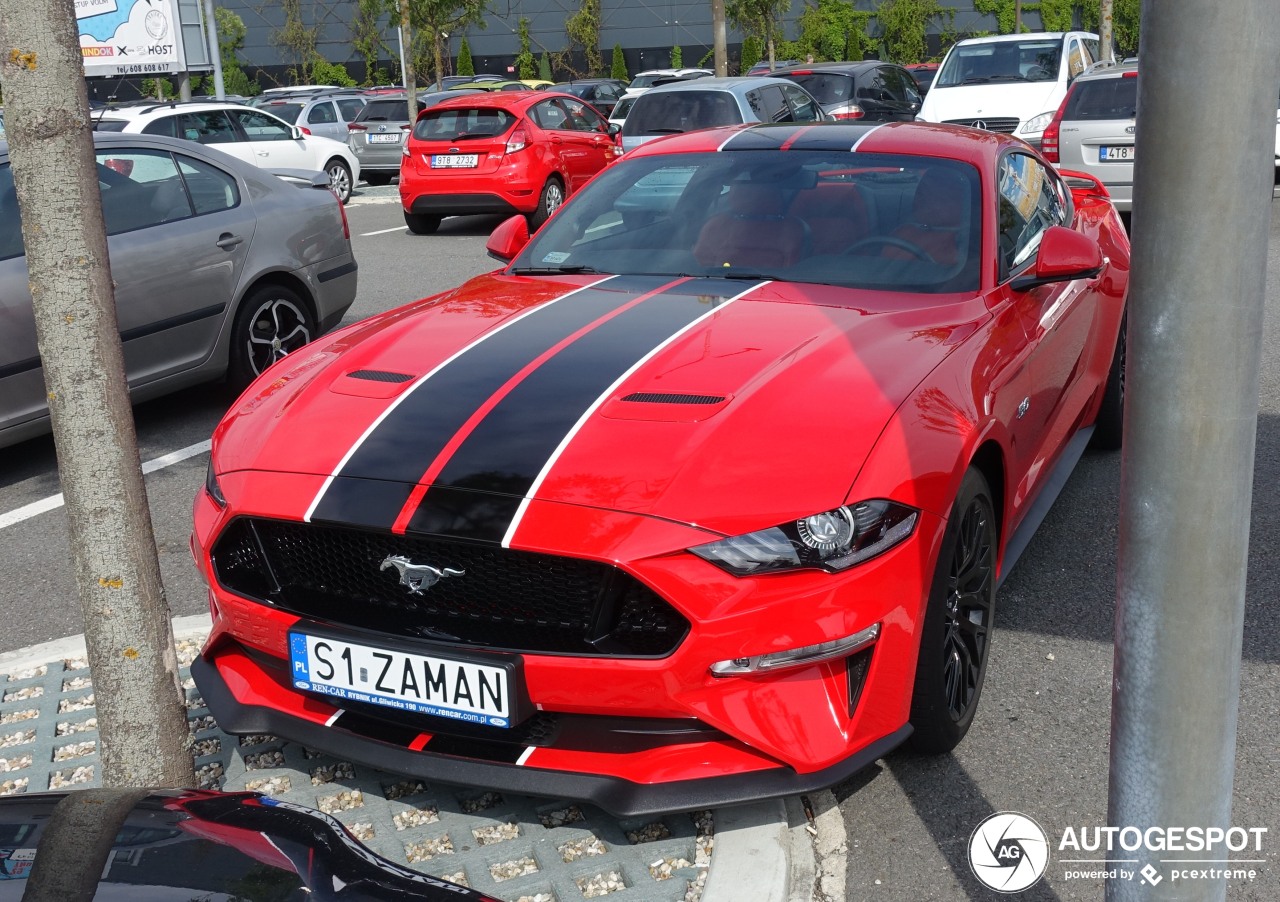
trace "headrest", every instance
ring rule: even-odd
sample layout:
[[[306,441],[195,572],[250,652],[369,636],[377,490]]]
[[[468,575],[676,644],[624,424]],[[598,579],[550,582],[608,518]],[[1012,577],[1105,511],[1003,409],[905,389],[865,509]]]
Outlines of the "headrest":
[[[785,204],[781,190],[770,184],[745,182],[732,185],[729,194],[729,208],[735,215],[758,217],[773,217],[782,216],[785,211]]]
[[[966,217],[969,203],[968,185],[961,176],[940,168],[930,168],[921,178],[917,185],[913,203],[913,221],[920,225],[941,228],[955,228],[960,226]]]

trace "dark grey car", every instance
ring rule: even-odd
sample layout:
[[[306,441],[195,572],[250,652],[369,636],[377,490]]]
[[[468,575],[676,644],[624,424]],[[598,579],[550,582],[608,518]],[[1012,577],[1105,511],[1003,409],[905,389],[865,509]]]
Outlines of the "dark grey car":
[[[877,61],[863,61],[796,65],[769,73],[773,77],[786,79],[801,86],[817,99],[826,113],[839,120],[872,121],[913,121],[921,108],[922,98],[915,78],[904,68],[895,64]]]
[[[348,133],[345,139],[359,161],[363,179],[370,185],[386,185],[399,175],[403,144],[409,128],[407,94],[384,95],[371,98],[352,123],[347,126]],[[454,88],[434,93],[424,93],[418,97],[419,110],[425,109],[445,100],[466,94],[486,93],[478,89]]]
[[[355,298],[357,271],[343,212],[322,173],[296,173],[292,184],[216,150],[192,142],[141,134],[95,133],[96,158],[121,337],[131,393],[135,402],[226,374],[235,387],[242,386],[276,360],[337,325]],[[43,373],[36,344],[25,257],[7,144],[0,142],[0,447],[49,431]]]

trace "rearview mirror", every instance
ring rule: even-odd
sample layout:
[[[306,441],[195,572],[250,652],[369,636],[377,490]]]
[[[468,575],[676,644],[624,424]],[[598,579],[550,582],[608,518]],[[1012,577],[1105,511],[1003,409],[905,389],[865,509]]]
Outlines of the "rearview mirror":
[[[486,245],[488,255],[504,263],[510,262],[527,244],[529,240],[528,220],[522,215],[515,215],[501,223],[492,233]]]
[[[1054,226],[1043,232],[1033,273],[1027,273],[1012,280],[1010,286],[1013,291],[1023,292],[1042,285],[1084,278],[1093,278],[1100,273],[1106,262],[1098,243],[1068,227]]]

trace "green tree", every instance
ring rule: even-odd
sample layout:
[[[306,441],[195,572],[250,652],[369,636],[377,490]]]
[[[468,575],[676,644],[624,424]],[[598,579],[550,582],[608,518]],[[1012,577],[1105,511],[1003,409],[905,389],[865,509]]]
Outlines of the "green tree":
[[[365,62],[365,79],[363,83],[368,86],[380,83],[376,78],[377,73],[377,63],[384,50],[390,52],[383,39],[379,19],[388,9],[386,0],[356,0],[356,5],[351,24],[352,46],[358,56]]]
[[[800,58],[810,54],[820,60],[860,60],[876,46],[867,29],[872,13],[855,9],[847,0],[817,0],[816,6],[807,6],[798,18],[799,36],[796,41],[783,43],[782,52],[785,57]]]
[[[682,49],[680,45],[676,45],[672,47],[670,59],[672,68],[681,68],[684,66]]]
[[[272,33],[269,38],[270,42],[279,49],[286,62],[292,64],[291,75],[294,83],[305,84],[312,83],[311,65],[319,56],[317,50],[320,30],[318,26],[306,26],[302,16],[302,0],[280,0],[280,5],[285,17],[284,25]]]
[[[745,74],[758,62],[763,58],[761,39],[755,35],[747,35],[742,42],[740,51],[739,74]]]
[[[465,35],[461,40],[458,56],[457,65],[457,74],[461,76],[473,76],[476,74],[472,54]]]
[[[603,70],[603,63],[600,51],[601,0],[581,0],[581,4],[577,12],[569,16],[564,23],[569,44],[562,56],[565,66],[571,70],[570,54],[577,48],[581,48],[586,60],[588,77],[599,75]]]
[[[537,71],[537,62],[531,50],[531,40],[529,30],[529,21],[527,17],[521,17],[518,24],[519,50],[515,61],[518,79],[532,79],[536,77]]]
[[[218,31],[219,51],[223,72],[224,88],[227,93],[245,96],[255,95],[260,92],[259,86],[247,76],[241,67],[237,53],[243,46],[247,33],[247,29],[241,17],[232,11],[219,6],[214,8],[214,16]]]
[[[171,82],[164,78],[149,78],[141,80],[140,89],[144,96],[161,100],[177,98],[177,92]]]
[[[781,32],[781,21],[783,14],[791,7],[791,0],[725,0],[726,21],[743,33],[745,37],[756,37],[764,48],[763,58],[768,59],[772,65],[777,59],[776,44]]]
[[[462,32],[466,28],[474,25],[480,28],[486,28],[484,14],[487,0],[409,0],[411,22],[413,33],[411,52],[416,73],[434,72],[434,79],[438,85],[445,72],[445,52],[449,35]]]
[[[617,80],[626,81],[630,80],[625,59],[622,48],[620,44],[615,44],[612,52],[610,77]]]
[[[1135,56],[1138,54],[1140,14],[1140,0],[1114,0],[1113,13],[1113,36],[1120,58]],[[1099,23],[1099,9],[1096,2],[1079,6],[1081,17],[1081,25],[1085,30],[1097,32]]]
[[[354,87],[357,83],[347,70],[344,64],[332,63],[317,55],[311,66],[311,73],[315,83],[343,87]]]
[[[923,61],[927,55],[926,36],[932,23],[939,23],[941,31],[954,20],[954,10],[942,7],[937,0],[883,0],[876,11],[876,18],[879,25],[886,58],[897,62],[908,63]]]
[[[545,81],[552,81],[552,70],[550,58],[548,52],[544,50],[539,61],[539,70],[538,79]]]

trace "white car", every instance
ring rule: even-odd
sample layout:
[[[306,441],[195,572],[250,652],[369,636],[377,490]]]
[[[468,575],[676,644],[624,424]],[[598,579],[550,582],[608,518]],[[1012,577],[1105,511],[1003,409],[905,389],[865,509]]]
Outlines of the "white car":
[[[326,172],[330,186],[341,202],[346,203],[360,175],[360,163],[346,144],[328,138],[312,135],[262,110],[236,104],[214,102],[166,103],[156,102],[108,108],[93,113],[94,131],[152,134],[190,140],[215,148],[263,169],[303,169]]]
[[[937,73],[917,118],[924,121],[952,123],[1013,134],[1038,148],[1044,131],[1064,98],[1072,81],[1098,59],[1098,35],[1085,32],[1027,33],[975,38],[958,42],[949,51]]]
[[[639,73],[631,80],[623,94],[623,98],[633,98],[645,92],[660,79],[695,77],[693,78],[714,76],[714,71],[709,69],[692,67],[668,68],[646,70]]]

